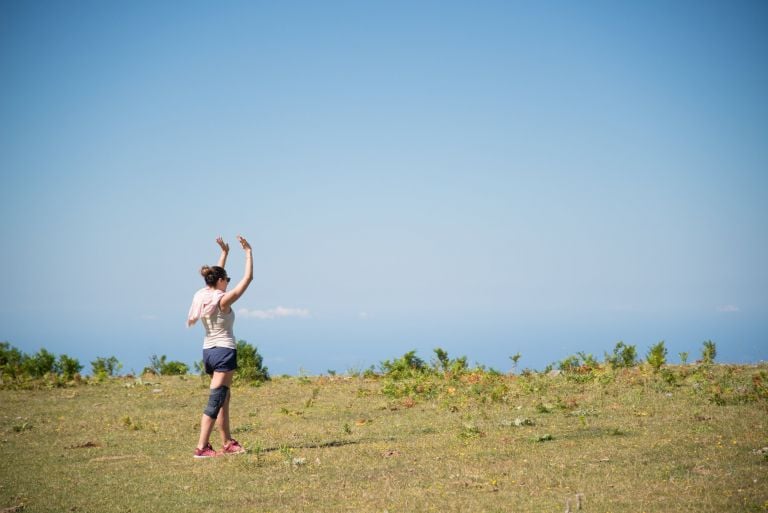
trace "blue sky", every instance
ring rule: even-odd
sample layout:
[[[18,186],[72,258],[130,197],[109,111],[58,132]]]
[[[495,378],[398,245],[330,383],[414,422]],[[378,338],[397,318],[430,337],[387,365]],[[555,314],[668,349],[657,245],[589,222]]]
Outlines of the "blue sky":
[[[190,363],[199,358],[202,328],[186,329],[184,321],[192,294],[202,285],[198,267],[217,260],[216,236],[247,235],[255,249],[255,281],[240,303],[235,335],[258,346],[273,374],[363,368],[415,348],[428,359],[434,346],[505,371],[511,354],[522,353],[521,366],[539,368],[581,350],[601,356],[620,340],[637,345],[640,352],[665,339],[673,361],[682,350],[697,356],[702,340],[713,339],[723,361],[758,361],[768,355],[768,177],[768,6],[762,2],[89,2],[0,2],[0,8],[0,169],[2,180],[0,268],[5,270],[5,293],[0,300],[0,337],[30,353],[42,347],[88,361],[115,354],[127,370],[144,368],[153,352]],[[234,244],[228,268],[235,278],[242,272],[243,254]]]

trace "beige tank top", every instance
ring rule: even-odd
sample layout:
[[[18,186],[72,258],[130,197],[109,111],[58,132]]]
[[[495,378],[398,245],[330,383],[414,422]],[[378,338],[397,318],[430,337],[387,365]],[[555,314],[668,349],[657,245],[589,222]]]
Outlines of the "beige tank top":
[[[223,347],[236,349],[236,340],[233,333],[233,326],[235,317],[234,310],[230,308],[230,312],[227,314],[222,313],[220,307],[217,306],[210,316],[204,317],[201,320],[206,332],[204,340],[203,349],[207,349],[215,347]]]

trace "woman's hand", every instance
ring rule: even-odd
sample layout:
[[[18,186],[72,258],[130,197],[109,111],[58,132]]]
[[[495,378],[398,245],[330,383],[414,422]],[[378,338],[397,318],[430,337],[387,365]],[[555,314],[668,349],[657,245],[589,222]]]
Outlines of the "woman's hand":
[[[252,250],[250,245],[244,237],[238,235],[237,238],[245,252],[245,269],[243,278],[230,290],[222,297],[219,303],[221,310],[225,313],[229,313],[232,304],[239,299],[246,290],[253,279],[253,263]]]
[[[244,250],[250,250],[252,249],[250,245],[247,241],[246,239],[239,235],[237,237],[241,245]]]
[[[223,241],[222,237],[219,237],[215,240],[220,247],[222,251],[217,265],[223,268],[225,267],[228,254],[229,250],[229,245]]]

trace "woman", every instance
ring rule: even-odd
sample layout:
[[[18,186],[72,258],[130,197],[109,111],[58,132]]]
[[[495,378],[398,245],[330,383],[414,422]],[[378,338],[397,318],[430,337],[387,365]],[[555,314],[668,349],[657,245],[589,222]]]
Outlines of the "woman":
[[[237,236],[246,256],[244,277],[231,291],[227,291],[230,278],[224,269],[230,247],[220,237],[216,240],[222,251],[217,266],[203,266],[201,270],[206,286],[198,291],[194,296],[188,317],[188,326],[194,325],[200,318],[205,329],[205,337],[203,347],[203,358],[205,370],[211,377],[209,400],[202,416],[199,441],[194,453],[194,458],[206,458],[224,454],[237,454],[245,452],[244,448],[230,436],[229,415],[230,389],[234,372],[237,367],[236,342],[233,332],[234,314],[232,304],[239,299],[246,290],[252,280],[253,271],[251,247],[244,237]],[[223,447],[220,453],[215,452],[209,441],[214,424],[219,426]]]

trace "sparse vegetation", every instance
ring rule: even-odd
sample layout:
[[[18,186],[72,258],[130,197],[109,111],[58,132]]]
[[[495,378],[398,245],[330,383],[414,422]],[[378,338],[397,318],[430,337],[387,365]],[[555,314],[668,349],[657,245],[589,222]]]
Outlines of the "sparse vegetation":
[[[66,382],[79,379],[79,373],[82,367],[78,360],[65,354],[59,355],[58,360],[54,354],[43,348],[33,355],[28,355],[6,342],[1,342],[0,347],[0,385],[15,385],[26,384],[30,382],[44,382],[48,385],[59,386],[66,384]]]
[[[66,380],[71,380],[76,378],[83,367],[77,359],[72,358],[65,354],[60,354],[55,367],[56,372],[62,376]]]
[[[170,375],[184,375],[188,373],[189,369],[185,363],[178,361],[168,361],[166,355],[159,356],[153,354],[150,358],[150,365],[143,370],[141,374],[150,374],[167,376]]]
[[[386,360],[381,363],[380,367],[382,372],[385,377],[396,380],[418,377],[427,373],[428,368],[423,360],[415,355],[417,351],[413,350],[406,353],[401,357],[393,360]],[[447,359],[447,355],[444,357]]]
[[[667,350],[665,346],[665,342],[663,340],[651,346],[646,357],[647,362],[655,372],[658,372],[665,363],[666,365],[666,360]]]
[[[108,357],[98,357],[93,361],[91,363],[93,376],[97,379],[102,380],[117,375],[122,367],[117,358],[113,356]]]
[[[159,375],[150,379],[116,377],[91,386],[33,392],[15,388],[0,389],[0,435],[5,463],[0,469],[0,507],[20,506],[29,511],[208,511],[225,504],[232,513],[254,511],[254,483],[258,483],[258,509],[266,511],[558,511],[567,498],[584,498],[584,511],[709,512],[762,511],[768,499],[764,483],[768,401],[768,366],[703,365],[626,368],[601,365],[582,371],[590,356],[579,352],[569,374],[592,374],[588,382],[530,371],[517,376],[466,367],[436,350],[436,362],[428,366],[412,352],[381,367],[395,372],[358,375],[357,379],[309,376],[276,378],[258,388],[239,386],[231,426],[250,454],[199,462],[191,459],[200,407],[205,399],[198,382]],[[227,487],[209,487],[211,477],[226,474]],[[114,494],[115,476],[120,476],[120,495]],[[407,393],[391,394],[392,385]]]
[[[615,346],[611,355],[606,354],[605,360],[612,368],[629,368],[635,366],[637,363],[637,353],[635,345],[626,345],[623,341],[619,341]]]
[[[707,364],[712,364],[715,360],[715,358],[717,353],[716,349],[716,345],[712,340],[708,340],[704,342],[703,341],[701,357],[702,363]]]
[[[24,359],[22,366],[25,373],[29,376],[35,378],[41,378],[54,373],[54,368],[56,356],[42,347],[37,353]]]
[[[516,372],[521,355],[518,351],[517,353],[509,357],[512,362],[512,373]]]

